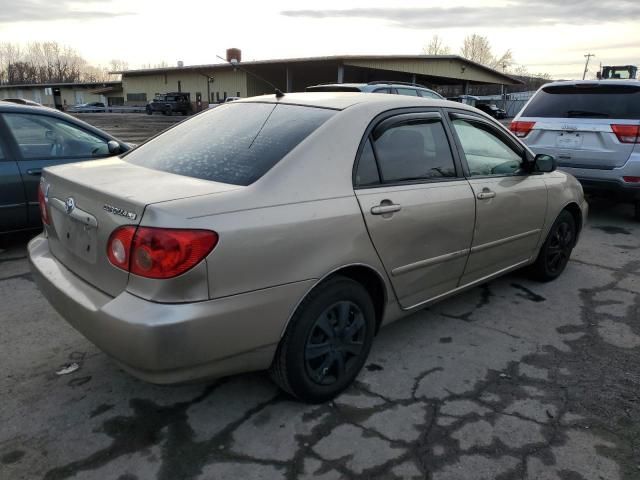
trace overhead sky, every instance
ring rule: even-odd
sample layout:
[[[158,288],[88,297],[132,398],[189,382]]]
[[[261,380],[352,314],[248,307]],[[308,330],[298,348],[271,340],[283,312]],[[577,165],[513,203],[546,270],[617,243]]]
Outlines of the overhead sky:
[[[511,48],[516,62],[526,66],[531,73],[548,73],[557,78],[581,77],[586,53],[593,53],[591,74],[597,70],[599,64],[640,64],[640,0],[426,0],[420,1],[338,0],[308,1],[303,0],[249,1],[182,0],[178,1],[140,0],[69,1],[31,0],[0,0],[0,41],[22,42],[52,40],[73,46],[91,63],[104,64],[114,58],[126,60],[131,68],[164,61],[173,66],[179,59],[188,64],[215,63],[228,47],[242,48],[244,60],[348,54],[419,54],[434,34],[441,36],[454,54],[458,53],[465,35],[477,33],[488,37],[496,54]]]

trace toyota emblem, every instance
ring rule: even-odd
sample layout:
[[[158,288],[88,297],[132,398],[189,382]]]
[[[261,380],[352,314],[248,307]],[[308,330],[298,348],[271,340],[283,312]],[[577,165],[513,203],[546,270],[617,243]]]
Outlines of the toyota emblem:
[[[68,197],[65,201],[65,210],[67,214],[71,214],[71,213],[75,208],[75,201],[72,197]]]

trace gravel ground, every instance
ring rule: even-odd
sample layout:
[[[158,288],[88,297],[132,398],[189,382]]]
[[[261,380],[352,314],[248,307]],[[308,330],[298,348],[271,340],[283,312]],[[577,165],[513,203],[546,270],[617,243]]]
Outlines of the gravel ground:
[[[314,406],[299,404],[281,394],[262,373],[230,377],[205,385],[158,387],[133,379],[64,322],[37,292],[24,257],[27,235],[0,240],[0,366],[0,479],[199,479],[337,479],[342,478],[459,480],[464,479],[608,480],[640,478],[640,224],[632,222],[630,206],[592,202],[592,216],[565,274],[554,283],[534,283],[520,273],[512,274],[426,309],[380,331],[366,366],[354,387],[331,403]],[[54,373],[70,361],[80,364],[80,369],[62,377]]]

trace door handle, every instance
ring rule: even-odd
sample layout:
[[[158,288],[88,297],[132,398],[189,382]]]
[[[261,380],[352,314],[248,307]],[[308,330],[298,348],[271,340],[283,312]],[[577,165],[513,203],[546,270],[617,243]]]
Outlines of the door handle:
[[[482,200],[483,199],[487,199],[496,197],[496,193],[487,188],[484,188],[481,192],[477,194],[477,198]]]
[[[383,204],[371,207],[371,214],[376,215],[380,215],[392,213],[396,212],[401,210],[401,205],[395,204]]]
[[[41,175],[42,171],[42,168],[35,168],[33,169],[28,169],[27,172],[28,175],[32,175],[34,176]]]

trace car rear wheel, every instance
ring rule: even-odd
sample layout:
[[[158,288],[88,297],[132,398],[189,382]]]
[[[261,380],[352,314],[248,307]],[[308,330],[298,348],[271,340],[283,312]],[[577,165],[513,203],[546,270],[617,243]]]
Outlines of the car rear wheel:
[[[533,277],[541,281],[550,281],[560,276],[566,267],[576,242],[576,236],[577,232],[576,225],[573,215],[564,209],[554,223],[540,251],[535,263],[532,265],[531,270]]]
[[[369,294],[362,285],[346,277],[336,276],[312,291],[297,309],[278,348],[270,373],[273,379],[282,389],[300,400],[311,403],[325,402],[335,397],[351,384],[363,366],[372,345],[375,329],[375,310]]]

